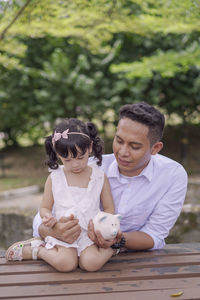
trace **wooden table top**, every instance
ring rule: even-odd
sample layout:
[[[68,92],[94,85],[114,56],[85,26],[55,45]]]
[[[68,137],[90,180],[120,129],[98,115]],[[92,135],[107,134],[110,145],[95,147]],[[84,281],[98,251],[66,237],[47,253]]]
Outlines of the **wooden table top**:
[[[33,299],[50,300],[54,299],[63,300],[61,299],[80,300],[84,299],[93,300],[107,299],[146,300],[187,299],[200,299],[200,243],[190,244],[179,244],[167,245],[164,249],[157,251],[146,251],[125,253],[112,257],[110,261],[99,271],[95,272],[88,272],[77,269],[76,271],[68,273],[60,273],[56,271],[50,266],[41,260],[35,261],[7,262],[2,251],[0,259],[0,299]]]

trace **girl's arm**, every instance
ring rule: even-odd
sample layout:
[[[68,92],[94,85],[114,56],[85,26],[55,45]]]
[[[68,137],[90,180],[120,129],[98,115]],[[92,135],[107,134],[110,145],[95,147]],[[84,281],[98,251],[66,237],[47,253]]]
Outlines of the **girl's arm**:
[[[104,175],[104,184],[100,195],[101,201],[103,208],[104,211],[109,213],[113,214],[115,213],[115,209],[112,195],[109,182],[107,177],[108,176]]]
[[[47,179],[45,184],[43,197],[42,202],[40,206],[40,215],[44,224],[49,227],[53,227],[56,223],[56,219],[52,214],[52,210],[54,201],[53,197],[52,188],[52,184],[50,174]]]

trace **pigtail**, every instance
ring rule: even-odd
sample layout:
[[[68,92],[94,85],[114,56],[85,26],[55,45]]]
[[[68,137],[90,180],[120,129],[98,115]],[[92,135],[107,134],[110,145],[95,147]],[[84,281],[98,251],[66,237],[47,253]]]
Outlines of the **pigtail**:
[[[101,166],[102,162],[103,144],[103,143],[99,136],[98,135],[97,129],[94,123],[90,122],[89,122],[85,125],[87,125],[87,130],[88,128],[89,135],[93,143],[92,148],[92,152],[93,150],[94,157],[98,159],[97,164],[99,166]]]
[[[45,148],[47,156],[47,158],[46,165],[47,165],[52,169],[57,169],[58,167],[58,159],[55,151],[53,147],[52,140],[52,136],[47,136],[45,140]]]

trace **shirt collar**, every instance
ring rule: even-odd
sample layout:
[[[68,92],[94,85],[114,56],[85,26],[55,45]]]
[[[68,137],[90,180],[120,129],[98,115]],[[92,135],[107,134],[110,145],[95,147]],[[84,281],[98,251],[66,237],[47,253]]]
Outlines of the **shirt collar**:
[[[110,177],[116,178],[120,178],[120,175],[118,165],[116,159],[114,159],[114,160],[110,165],[108,169],[107,175],[110,179]]]
[[[149,181],[151,181],[153,176],[153,159],[151,155],[151,158],[148,164],[137,177],[141,177],[142,176],[146,177]],[[120,175],[118,165],[116,159],[114,159],[114,160],[109,167],[107,174],[108,177],[111,178],[116,178],[120,179]]]
[[[151,158],[148,164],[142,171],[138,176],[144,176],[150,181],[152,180],[153,174],[153,159],[151,155]]]

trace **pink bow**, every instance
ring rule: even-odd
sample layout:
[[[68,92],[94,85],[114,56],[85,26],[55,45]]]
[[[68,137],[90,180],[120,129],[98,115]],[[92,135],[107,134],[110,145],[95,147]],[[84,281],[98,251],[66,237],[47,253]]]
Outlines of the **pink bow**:
[[[61,137],[65,139],[68,139],[68,135],[69,129],[66,130],[62,132],[63,133],[57,132],[55,131],[54,135],[52,139],[52,140],[53,146],[57,140],[58,141]]]

